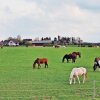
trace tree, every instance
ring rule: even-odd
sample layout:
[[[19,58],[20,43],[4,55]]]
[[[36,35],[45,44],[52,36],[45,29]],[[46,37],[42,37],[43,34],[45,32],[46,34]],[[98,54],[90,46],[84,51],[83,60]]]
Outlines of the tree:
[[[18,42],[19,41],[21,41],[21,36],[19,34],[17,37]]]
[[[8,40],[15,39],[12,37],[8,37]]]

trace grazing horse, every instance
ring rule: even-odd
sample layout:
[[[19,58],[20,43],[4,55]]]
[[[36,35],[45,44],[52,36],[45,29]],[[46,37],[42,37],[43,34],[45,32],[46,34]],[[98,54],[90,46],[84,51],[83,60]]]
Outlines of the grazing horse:
[[[2,49],[3,49],[3,45],[0,46],[1,48]]]
[[[73,53],[74,54],[67,54],[63,56],[62,62],[64,62],[65,58],[66,59],[68,63],[70,59],[71,61],[72,59],[72,64],[73,62],[74,64],[77,57],[77,55]]]
[[[48,67],[48,59],[46,58],[38,58],[34,61],[33,66],[34,69],[36,66],[36,64],[38,64],[38,68],[42,67],[39,65],[41,64],[45,64],[45,68]]]
[[[72,54],[75,54],[80,57],[78,58],[81,58],[81,53],[79,52],[72,52]]]
[[[94,72],[97,68],[98,66],[99,68],[99,72],[100,70],[100,57],[96,57],[98,58],[95,58],[93,68]]]
[[[60,45],[56,45],[53,47],[57,48],[60,48]]]
[[[87,77],[87,72],[86,68],[81,67],[79,68],[73,68],[70,74],[69,81],[71,85],[74,79],[74,85],[76,82],[76,77],[78,79],[79,85],[80,83],[79,76],[83,76],[83,83],[84,83]]]

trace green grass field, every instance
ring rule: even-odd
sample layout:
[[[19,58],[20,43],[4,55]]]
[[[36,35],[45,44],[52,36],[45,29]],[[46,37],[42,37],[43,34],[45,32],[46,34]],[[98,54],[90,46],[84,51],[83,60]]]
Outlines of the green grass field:
[[[94,58],[96,57],[100,57],[100,48],[90,48],[86,47],[82,48],[78,47],[56,48],[40,47],[27,47],[29,48],[23,47],[5,47],[2,49],[0,49],[0,100],[92,100],[94,93],[95,100],[99,100],[100,98],[100,73],[97,69],[94,73],[93,70],[93,66]],[[84,85],[81,82],[80,86],[78,83],[70,85],[69,84],[69,76],[71,71],[73,67],[86,67],[88,71],[88,78]],[[78,51],[82,53],[82,57],[77,59],[75,63],[62,63],[62,58],[66,53],[70,53],[74,51]],[[42,65],[41,69],[35,68],[37,69],[32,69],[32,67],[33,61],[38,57],[44,57],[48,58],[48,63],[49,65],[47,69],[44,68],[44,65]],[[97,82],[93,83],[94,79]],[[94,91],[94,85],[96,89]]]

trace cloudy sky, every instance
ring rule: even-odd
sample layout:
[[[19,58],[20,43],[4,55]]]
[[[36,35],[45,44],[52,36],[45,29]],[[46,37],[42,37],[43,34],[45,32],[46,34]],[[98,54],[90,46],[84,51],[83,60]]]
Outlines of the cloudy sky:
[[[6,39],[9,37],[16,37],[17,35],[21,35],[22,38],[30,38],[34,39],[36,37],[52,37],[52,38],[59,35],[61,36],[76,37],[80,37],[83,41],[90,42],[100,42],[100,0],[0,0],[0,40],[5,39]]]

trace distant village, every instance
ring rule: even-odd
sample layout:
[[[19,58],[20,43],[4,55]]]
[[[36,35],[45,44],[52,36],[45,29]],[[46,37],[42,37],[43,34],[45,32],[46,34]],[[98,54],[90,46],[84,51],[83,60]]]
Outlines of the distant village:
[[[25,47],[32,46],[45,46],[43,47],[48,46],[65,46],[72,45],[76,45],[84,47],[86,45],[90,46],[90,47],[94,45],[90,43],[88,43],[83,42],[83,40],[79,37],[64,37],[58,36],[53,38],[55,39],[51,40],[51,37],[43,37],[39,39],[40,38],[30,39],[21,39],[21,37],[19,34],[16,38],[10,37],[8,37],[8,39],[0,41],[0,46],[27,46]],[[96,45],[100,46],[100,44],[93,44]]]

